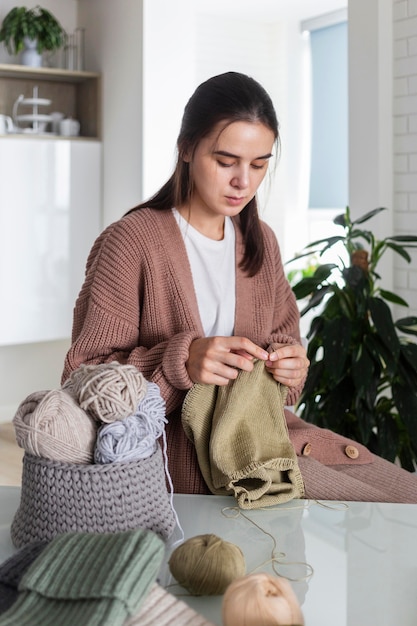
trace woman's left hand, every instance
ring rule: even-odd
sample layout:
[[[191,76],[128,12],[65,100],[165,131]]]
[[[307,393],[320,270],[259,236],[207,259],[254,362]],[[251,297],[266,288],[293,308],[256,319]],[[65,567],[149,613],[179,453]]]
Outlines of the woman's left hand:
[[[302,384],[307,375],[308,369],[310,363],[307,357],[306,351],[303,346],[298,344],[293,345],[283,344],[270,353],[269,358],[265,363],[266,368],[271,374],[276,381],[288,387],[296,387]]]

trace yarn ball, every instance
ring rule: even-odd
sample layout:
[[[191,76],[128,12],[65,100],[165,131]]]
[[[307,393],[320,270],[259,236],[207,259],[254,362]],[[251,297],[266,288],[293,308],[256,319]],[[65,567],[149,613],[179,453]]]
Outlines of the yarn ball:
[[[133,414],[146,394],[148,384],[142,373],[133,365],[115,362],[92,365],[82,365],[72,372],[63,388],[69,387],[82,408],[100,422],[108,423],[125,418]]]
[[[154,453],[158,444],[157,440],[163,433],[167,420],[165,416],[165,402],[161,396],[159,386],[149,381],[146,396],[139,405],[135,414],[129,416],[124,419],[104,425],[99,430],[94,455],[95,463],[131,462],[146,458]]]
[[[73,397],[64,390],[59,389],[48,391],[38,391],[31,394],[20,404],[13,420],[17,443],[24,450],[34,456],[55,461],[74,463],[92,463],[97,431],[97,422],[79,406]]]
[[[193,537],[187,540],[173,551],[168,563],[170,571],[179,584],[189,591],[193,595],[219,595],[224,593],[230,583],[236,579],[245,575],[246,567],[244,555],[238,546],[225,541],[213,534],[206,534]]]
[[[223,626],[276,626],[304,626],[304,619],[296,596],[289,581],[281,577],[277,577],[264,573],[249,575],[234,581],[229,585],[224,595],[222,603],[222,614]]]

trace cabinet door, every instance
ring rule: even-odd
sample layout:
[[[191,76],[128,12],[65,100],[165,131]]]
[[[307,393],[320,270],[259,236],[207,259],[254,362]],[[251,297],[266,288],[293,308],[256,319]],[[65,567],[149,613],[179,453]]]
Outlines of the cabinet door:
[[[85,263],[90,248],[100,229],[101,183],[101,144],[97,142],[7,137],[0,142],[0,345],[40,342],[70,337],[74,301],[82,283]]]

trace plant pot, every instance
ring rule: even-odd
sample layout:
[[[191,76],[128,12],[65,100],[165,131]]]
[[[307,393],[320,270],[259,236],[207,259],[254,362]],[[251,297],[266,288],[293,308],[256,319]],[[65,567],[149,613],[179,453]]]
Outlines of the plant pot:
[[[24,41],[25,48],[21,55],[21,63],[26,66],[37,67],[42,66],[42,56],[37,50],[37,39],[33,40],[26,37],[25,36]]]

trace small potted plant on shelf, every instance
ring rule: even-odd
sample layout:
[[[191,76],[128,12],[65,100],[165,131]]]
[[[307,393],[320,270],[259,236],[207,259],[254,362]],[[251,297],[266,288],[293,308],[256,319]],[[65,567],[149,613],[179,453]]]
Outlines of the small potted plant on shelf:
[[[57,19],[46,9],[37,6],[30,9],[23,7],[15,7],[4,17],[0,30],[0,42],[3,41],[10,55],[16,55],[22,52],[21,62],[25,65],[40,66],[42,62],[42,52],[58,50],[63,45],[65,38],[65,31]]]
[[[417,336],[417,317],[408,317],[394,321],[389,304],[409,306],[401,297],[381,287],[377,266],[384,253],[390,249],[409,263],[411,258],[406,248],[417,248],[417,236],[411,235],[390,236],[378,241],[372,232],[360,226],[384,209],[378,208],[353,221],[348,207],[345,212],[333,221],[343,229],[342,234],[319,240],[308,245],[291,262],[310,255],[320,258],[329,250],[339,246],[339,262],[319,264],[312,275],[304,276],[292,287],[297,300],[308,300],[300,315],[310,312],[317,313],[311,322],[307,337],[309,342],[307,352],[311,363],[305,386],[299,400],[298,409],[303,419],[334,431],[362,443],[375,453],[391,461],[398,459],[404,468],[413,471],[417,460],[417,345],[410,336]]]

